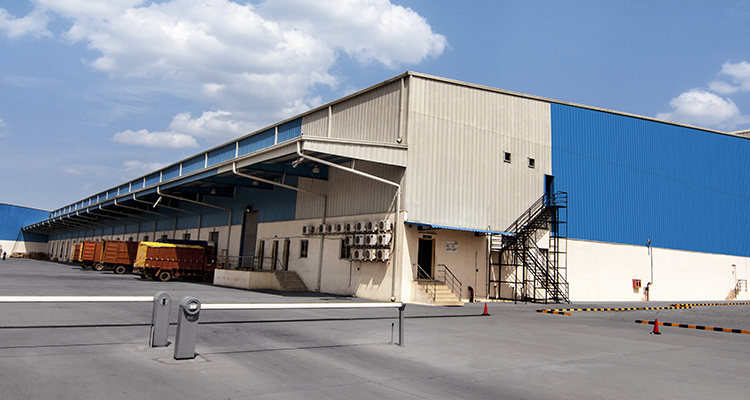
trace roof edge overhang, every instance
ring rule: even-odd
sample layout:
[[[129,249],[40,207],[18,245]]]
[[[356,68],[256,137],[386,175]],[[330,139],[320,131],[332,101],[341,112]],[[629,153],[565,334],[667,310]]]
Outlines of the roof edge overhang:
[[[512,233],[501,231],[487,230],[471,228],[449,226],[436,224],[432,224],[419,222],[409,221],[405,221],[404,224],[427,228],[430,229],[441,229],[462,231],[469,232],[480,233],[488,235],[495,235],[514,236],[514,234]]]

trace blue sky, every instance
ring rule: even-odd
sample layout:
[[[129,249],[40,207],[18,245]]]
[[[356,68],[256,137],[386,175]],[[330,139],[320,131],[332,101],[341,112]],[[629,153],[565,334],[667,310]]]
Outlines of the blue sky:
[[[273,0],[252,2],[165,0],[153,2],[140,0],[0,0],[0,202],[46,209],[59,208],[224,142],[410,70],[540,96],[730,132],[750,128],[750,13],[748,1],[477,1],[401,0]]]

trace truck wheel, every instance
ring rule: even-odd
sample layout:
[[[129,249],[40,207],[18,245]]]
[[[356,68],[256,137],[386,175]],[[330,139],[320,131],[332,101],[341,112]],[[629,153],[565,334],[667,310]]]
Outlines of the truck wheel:
[[[93,265],[93,269],[97,271],[102,271],[104,268],[104,264],[102,263],[97,263]]]
[[[213,281],[213,273],[211,272],[207,272],[203,274],[203,282],[210,283],[208,282],[212,283]]]
[[[157,274],[156,279],[158,279],[160,281],[165,282],[169,281],[171,278],[171,273],[168,271],[161,271]]]
[[[120,274],[124,274],[126,271],[126,267],[122,265],[115,266],[114,273],[119,275]]]
[[[141,279],[144,279],[149,280],[153,279],[153,275],[146,273],[141,273],[140,275]]]

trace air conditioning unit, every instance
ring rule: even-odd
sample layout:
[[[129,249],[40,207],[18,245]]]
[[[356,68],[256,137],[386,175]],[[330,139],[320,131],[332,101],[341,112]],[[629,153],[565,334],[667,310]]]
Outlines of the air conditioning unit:
[[[357,246],[364,246],[365,239],[365,235],[361,234],[356,234],[358,235],[354,235],[354,245]]]
[[[381,220],[378,225],[380,231],[383,232],[390,232],[392,229],[392,225],[391,221],[387,220]]]
[[[354,249],[351,253],[351,260],[356,261],[362,261],[364,258],[364,250],[360,249]]]
[[[390,246],[392,238],[392,235],[388,233],[384,234],[379,234],[378,237],[378,246],[382,246],[386,247]]]
[[[380,261],[387,261],[389,260],[390,252],[389,250],[385,249],[378,249],[377,252],[377,259]]]
[[[378,235],[376,234],[366,234],[364,238],[364,244],[367,246],[377,246],[378,242]]]
[[[326,233],[333,233],[334,231],[334,225],[332,224],[327,224],[325,228],[326,229]]]
[[[338,224],[335,224],[335,232],[338,233],[343,233],[344,231],[344,225],[340,223],[336,223]]]
[[[367,261],[375,261],[377,258],[376,250],[372,249],[365,249],[364,252],[364,260]]]
[[[359,221],[354,224],[354,228],[355,232],[364,232],[366,229],[366,221]]]
[[[315,234],[315,226],[311,225],[309,225],[303,227],[303,234],[306,235],[311,235]]]
[[[317,234],[323,234],[324,232],[325,226],[321,224],[316,227],[315,232]]]
[[[350,223],[352,222],[348,223],[345,223],[344,226],[344,232],[346,233],[350,233],[354,232],[354,223]]]
[[[350,247],[354,246],[354,236],[350,235],[346,235],[344,239],[345,243],[346,246]]]
[[[368,232],[372,232],[377,231],[378,224],[377,223],[377,222],[369,221],[365,223],[365,230]]]

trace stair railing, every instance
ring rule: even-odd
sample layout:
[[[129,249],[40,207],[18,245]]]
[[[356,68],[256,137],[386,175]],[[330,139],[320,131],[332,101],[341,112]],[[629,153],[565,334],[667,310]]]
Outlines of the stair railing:
[[[424,285],[427,289],[429,296],[430,294],[434,302],[436,298],[437,288],[437,280],[430,277],[430,274],[425,271],[419,264],[414,264],[414,274],[415,280],[421,282],[428,284]],[[421,277],[428,277],[426,278],[419,278]]]
[[[438,264],[438,267],[444,267],[438,270],[438,275],[437,279],[439,282],[442,275],[442,282],[446,284],[450,288],[453,293],[457,295],[460,300],[462,292],[462,283],[457,278],[450,270],[445,264]]]
[[[736,285],[734,291],[735,295],[735,299],[736,298],[742,290],[747,291],[747,280],[743,279],[737,279]]]

